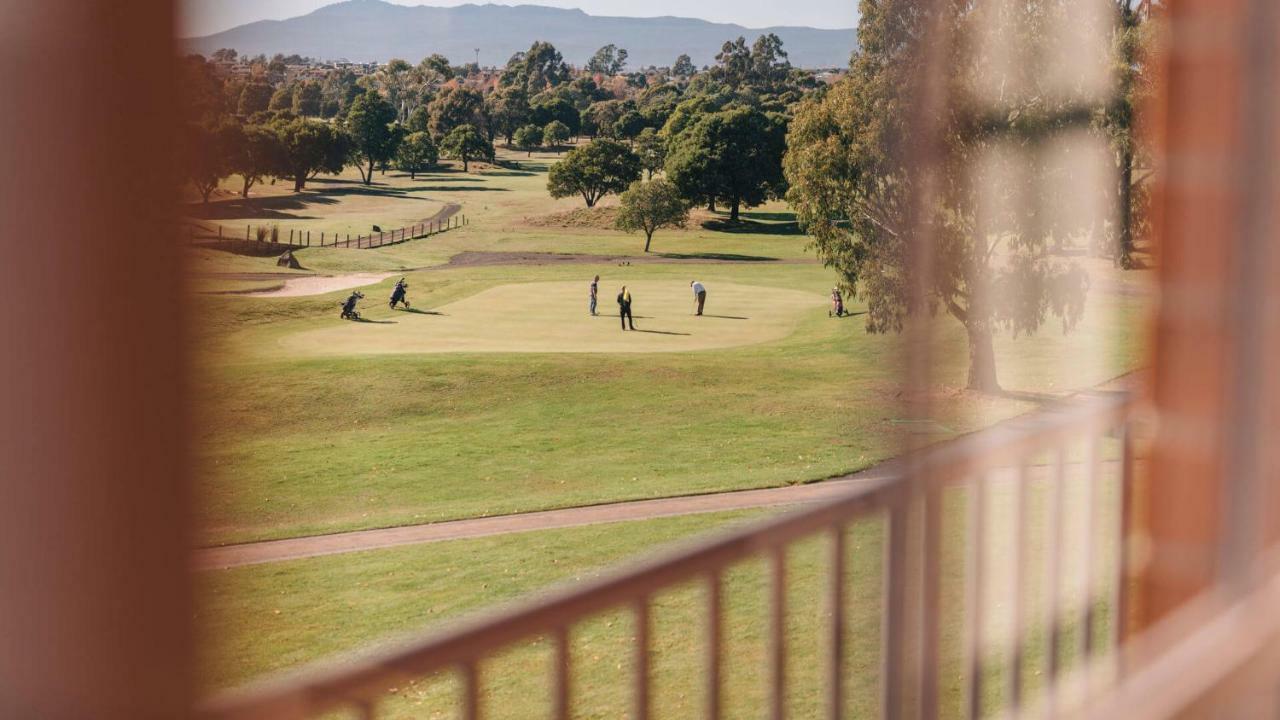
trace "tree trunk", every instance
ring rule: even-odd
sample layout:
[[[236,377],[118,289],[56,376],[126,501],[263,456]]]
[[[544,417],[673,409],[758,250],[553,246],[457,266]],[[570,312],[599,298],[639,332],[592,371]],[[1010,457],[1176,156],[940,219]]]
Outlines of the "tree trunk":
[[[469,160],[465,154],[461,157],[464,164],[464,173],[469,172]]]
[[[248,198],[251,187],[254,184],[252,179],[245,177],[243,181],[241,197],[246,199]]]
[[[708,202],[707,210],[710,212],[716,212],[716,200],[713,196]]]
[[[1133,240],[1132,219],[1132,178],[1134,155],[1131,150],[1127,150],[1122,153],[1121,163],[1120,190],[1120,229],[1119,244],[1116,260],[1118,265],[1126,269],[1132,267]]]
[[[364,178],[364,184],[371,185],[373,175],[375,171],[375,161],[371,158],[369,162],[369,165],[367,174]]]
[[[967,385],[968,389],[992,393],[1000,391],[996,373],[992,333],[990,327],[984,323],[975,321],[966,324],[970,359]]]
[[[736,196],[732,199],[731,208],[730,221],[735,222],[739,221],[740,198]]]
[[[644,250],[645,254],[646,253],[650,252],[650,246],[652,238],[653,232],[648,230],[646,233],[646,244]]]
[[[295,176],[294,181],[295,183],[294,192],[300,192],[305,188],[306,174],[304,173],[300,173]]]

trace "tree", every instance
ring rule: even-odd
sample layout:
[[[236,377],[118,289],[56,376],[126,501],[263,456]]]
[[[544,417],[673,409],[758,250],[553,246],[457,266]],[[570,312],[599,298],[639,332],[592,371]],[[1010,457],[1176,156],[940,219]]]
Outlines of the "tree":
[[[584,128],[596,136],[614,137],[614,126],[627,110],[627,106],[623,101],[615,100],[607,100],[592,104],[582,115]]]
[[[917,139],[910,137],[911,121],[927,110],[912,103],[926,50],[921,44],[934,23],[963,28],[970,5],[944,3],[925,13],[914,0],[863,2],[858,34],[860,44],[847,76],[833,85],[824,97],[804,101],[791,124],[785,166],[791,186],[787,198],[824,262],[839,273],[842,287],[868,301],[867,330],[875,333],[900,332],[908,316],[944,311],[965,326],[969,351],[968,388],[983,391],[998,391],[992,333],[1007,329],[1016,335],[1035,332],[1051,314],[1062,319],[1064,332],[1075,326],[1082,317],[1088,277],[1078,266],[1056,263],[1048,257],[1045,234],[1024,231],[1025,217],[986,212],[979,231],[976,186],[1011,195],[1025,189],[1009,187],[1010,166],[987,169],[960,160],[987,156],[996,143],[1031,142],[1014,135],[994,138],[967,130],[957,115],[947,112],[932,120],[940,125],[942,159],[928,179],[902,160],[896,150]],[[938,188],[933,206],[920,208],[934,243],[931,282],[923,299],[910,295],[917,269],[909,261],[908,237],[917,225],[909,220],[909,210],[926,186]],[[1007,71],[1020,77],[983,77],[996,87],[1030,87],[1026,102],[1008,113],[1020,122],[1035,122],[1044,94],[1036,91],[1037,69],[1016,63]],[[952,76],[938,81],[952,87],[972,86],[982,66],[965,57],[960,46],[942,62]],[[1020,20],[1050,4],[1045,0],[1020,4]]]
[[[530,157],[533,149],[539,146],[543,143],[544,133],[543,129],[535,125],[525,125],[517,130],[514,135],[514,141],[517,146],[527,150]]]
[[[559,121],[567,127],[572,136],[577,136],[581,131],[581,115],[575,106],[565,98],[560,97],[538,98],[531,102],[531,112],[530,121],[534,124],[545,127],[552,122]]]
[[[375,91],[368,91],[353,102],[346,118],[345,127],[351,138],[357,166],[365,185],[371,184],[376,164],[388,161],[395,155],[397,135],[390,125],[398,117],[395,108]]]
[[[547,124],[543,131],[543,144],[553,149],[560,147],[570,139],[570,130],[565,124],[557,120],[554,120]]]
[[[307,82],[298,86],[292,99],[292,109],[295,114],[304,117],[315,117],[321,115],[322,105],[322,86],[315,82]]]
[[[531,110],[527,94],[523,88],[502,88],[485,97],[485,109],[491,126],[494,132],[504,137],[509,146],[513,141],[516,131],[529,122]]]
[[[189,123],[183,136],[184,164],[185,174],[201,195],[203,203],[207,204],[212,193],[225,178],[232,174],[231,162],[238,125],[230,121]]]
[[[628,50],[618,48],[613,44],[608,44],[598,50],[588,62],[585,69],[588,73],[609,76],[615,76],[621,74],[625,67],[628,55]]]
[[[446,157],[462,160],[464,167],[464,172],[469,172],[469,161],[476,158],[491,158],[494,154],[494,149],[491,143],[471,125],[460,125],[452,130],[442,141],[440,147]]]
[[[397,155],[397,165],[400,170],[410,172],[412,179],[416,179],[416,173],[425,171],[439,160],[439,152],[429,133],[423,132],[414,132],[407,135],[400,144]]]
[[[730,221],[737,222],[741,205],[756,206],[770,198],[781,197],[785,190],[782,161],[786,146],[786,126],[783,120],[749,108],[737,108],[706,115],[673,139],[665,167],[668,176],[681,190],[687,198],[706,201],[710,206],[719,199],[730,205]]]
[[[752,73],[753,62],[750,49],[746,46],[745,38],[740,37],[735,41],[726,41],[722,47],[721,52],[716,55],[717,66],[713,68],[711,74],[713,78],[733,88],[737,88],[748,82]]]
[[[776,34],[768,33],[757,38],[750,53],[750,69],[748,80],[751,85],[761,89],[772,90],[786,81],[791,68],[787,54],[782,48],[783,42]]]
[[[569,71],[560,53],[552,44],[547,42],[536,41],[524,56],[524,73],[526,80],[526,90],[532,95],[546,88],[555,86],[568,81],[569,77]]]
[[[697,71],[691,60],[690,56],[686,54],[681,54],[676,60],[672,68],[672,76],[686,80],[694,75]]]
[[[621,115],[613,125],[613,133],[616,137],[632,141],[646,128],[646,122],[644,116],[637,111],[633,110],[629,110]]]
[[[346,164],[351,152],[351,138],[328,123],[299,118],[288,121],[281,120],[272,124],[271,129],[277,136],[279,144],[278,166],[272,174],[278,177],[293,179],[295,193],[304,190],[306,181],[318,172],[339,173]]]
[[[621,206],[616,222],[616,228],[629,233],[641,230],[646,235],[645,252],[649,252],[653,233],[664,227],[685,227],[689,214],[689,207],[674,184],[662,179],[646,182],[635,181],[621,196]]]
[[[640,160],[643,168],[647,171],[648,179],[652,180],[654,172],[661,170],[665,164],[667,154],[666,143],[652,127],[647,127],[636,137],[633,148]]]
[[[548,188],[552,197],[559,198],[581,194],[588,208],[594,207],[597,201],[606,195],[622,193],[642,174],[639,158],[623,144],[611,140],[599,139],[587,145],[571,149],[562,161],[552,166],[548,176]]]
[[[218,62],[235,62],[238,56],[238,52],[235,49],[221,48],[213,52],[211,59]]]
[[[1096,115],[1095,124],[1109,140],[1119,168],[1117,183],[1117,198],[1120,215],[1113,251],[1116,264],[1127,269],[1134,267],[1135,229],[1144,226],[1144,213],[1147,197],[1143,184],[1150,174],[1135,177],[1135,170],[1139,165],[1142,147],[1135,127],[1137,108],[1143,104],[1151,91],[1151,74],[1146,70],[1148,45],[1152,40],[1145,10],[1126,0],[1113,0],[1118,17],[1112,39],[1113,52],[1112,73],[1117,86],[1116,100]]]
[[[406,129],[410,132],[430,132],[430,114],[427,107],[417,107],[410,115],[405,124]]]
[[[294,88],[285,86],[275,90],[271,97],[268,107],[268,110],[276,112],[292,111],[294,100]]]
[[[430,114],[430,131],[436,139],[445,137],[458,127],[464,125],[471,125],[478,131],[484,131],[485,125],[483,116],[484,98],[477,90],[459,86],[444,88],[428,106]]]
[[[238,99],[237,108],[237,114],[247,117],[255,113],[268,110],[274,93],[271,85],[264,82],[253,82],[244,86]]]
[[[247,198],[252,187],[273,173],[280,165],[280,140],[276,133],[267,127],[259,125],[244,125],[230,138],[234,144],[229,156],[230,168],[232,172],[242,177],[241,198]]]

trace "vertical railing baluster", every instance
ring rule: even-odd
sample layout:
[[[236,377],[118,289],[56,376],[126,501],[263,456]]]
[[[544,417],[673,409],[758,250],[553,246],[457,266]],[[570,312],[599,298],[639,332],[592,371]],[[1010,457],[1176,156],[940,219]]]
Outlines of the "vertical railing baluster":
[[[768,716],[776,720],[781,720],[785,714],[785,688],[786,654],[785,640],[786,608],[786,550],[785,545],[773,548],[769,558],[770,580],[768,670],[770,712]]]
[[[829,593],[829,608],[831,615],[831,622],[829,627],[828,650],[829,661],[828,672],[828,717],[832,720],[838,720],[843,717],[843,687],[845,614],[844,603],[845,568],[845,526],[838,524],[832,528],[831,535]]]
[[[882,667],[882,700],[881,717],[891,720],[896,720],[903,716],[902,697],[903,693],[902,682],[905,655],[906,633],[904,608],[906,599],[908,528],[909,507],[905,493],[892,497],[888,511],[887,541],[885,545],[885,580],[883,606],[881,653]]]
[[[1027,556],[1028,534],[1028,497],[1027,486],[1029,482],[1028,458],[1019,458],[1014,480],[1014,561],[1011,568],[1012,582],[1012,614],[1008,640],[1008,651],[1010,664],[1009,705],[1016,710],[1022,706],[1024,652],[1023,647],[1023,630],[1025,626],[1026,604],[1026,594],[1025,589],[1028,565]]]
[[[1049,681],[1046,686],[1048,703],[1052,710],[1057,688],[1056,680],[1061,671],[1060,661],[1062,626],[1061,620],[1063,583],[1061,578],[1062,568],[1062,552],[1064,540],[1064,520],[1066,496],[1066,456],[1065,447],[1059,445],[1054,456],[1054,467],[1051,481],[1053,485],[1050,490],[1048,515],[1049,525],[1049,538],[1047,552],[1047,570],[1049,587],[1047,593],[1047,669]]]
[[[967,578],[965,587],[967,630],[965,636],[965,664],[968,684],[967,717],[976,720],[981,716],[983,684],[983,594],[986,571],[985,525],[986,519],[986,478],[980,474],[968,486],[969,496],[967,500]]]
[[[1086,519],[1085,536],[1083,542],[1083,569],[1084,592],[1080,633],[1080,662],[1087,662],[1091,657],[1093,650],[1093,631],[1096,620],[1096,612],[1094,606],[1097,594],[1095,584],[1096,534],[1098,530],[1098,523],[1096,515],[1098,481],[1101,459],[1101,444],[1096,433],[1089,437],[1085,482],[1085,498],[1083,502]]]
[[[941,560],[942,491],[940,486],[931,485],[925,488],[924,497],[925,501],[922,555],[922,595],[920,625],[921,641],[918,657],[920,710],[920,717],[926,720],[936,718],[939,712],[938,687],[938,656],[941,600],[940,583],[943,570]]]
[[[553,710],[552,717],[556,720],[569,720],[570,714],[571,653],[569,631],[568,627],[559,627],[553,635],[553,693],[552,702]]]
[[[719,571],[714,571],[707,575],[707,620],[708,624],[707,639],[706,715],[709,720],[719,720],[722,714],[721,701],[721,658],[723,617],[722,598],[722,577]]]
[[[1111,642],[1113,648],[1118,648],[1125,639],[1125,628],[1129,610],[1129,598],[1128,587],[1129,577],[1128,544],[1133,497],[1134,467],[1133,442],[1130,422],[1126,419],[1117,427],[1121,448],[1120,489],[1120,502],[1116,544],[1117,560],[1113,598],[1114,618],[1111,629]],[[1123,654],[1117,653],[1117,672],[1123,676]]]
[[[461,692],[461,714],[462,720],[480,720],[481,716],[479,697],[479,681],[477,664],[475,660],[471,660],[462,664],[460,668]]]
[[[636,640],[633,683],[634,687],[634,720],[649,720],[651,714],[650,701],[650,659],[649,655],[650,635],[650,599],[646,596],[638,599],[634,606]]]

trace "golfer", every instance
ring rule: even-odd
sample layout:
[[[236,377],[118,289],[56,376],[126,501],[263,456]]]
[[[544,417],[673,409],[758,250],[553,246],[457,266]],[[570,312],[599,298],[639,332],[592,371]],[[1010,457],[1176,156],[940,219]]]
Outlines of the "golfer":
[[[589,297],[589,311],[592,316],[597,316],[598,284],[600,279],[599,275],[596,275],[590,284]]]
[[[635,330],[632,314],[632,296],[624,285],[617,297],[617,301],[620,309],[620,317],[622,325],[622,330],[626,332],[629,323],[631,330]]]
[[[701,282],[696,280],[691,282],[692,291],[694,295],[696,306],[696,316],[702,316],[707,294],[705,287]]]

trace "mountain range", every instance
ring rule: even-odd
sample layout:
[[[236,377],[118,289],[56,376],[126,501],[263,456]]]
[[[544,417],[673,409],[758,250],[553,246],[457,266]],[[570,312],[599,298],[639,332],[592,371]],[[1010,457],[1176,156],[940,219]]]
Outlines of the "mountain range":
[[[750,28],[696,19],[671,17],[645,18],[593,16],[581,11],[533,5],[463,5],[454,7],[406,6],[375,0],[346,0],[291,19],[254,22],[211,35],[181,40],[184,50],[208,55],[220,48],[232,48],[245,55],[296,54],[321,60],[348,60],[354,62],[381,62],[398,57],[414,63],[436,52],[459,64],[474,61],[478,47],[482,66],[503,66],[511,55],[539,40],[551,42],[571,65],[583,66],[599,47],[610,44],[629,50],[629,68],[671,65],[680,54],[688,54],[697,66],[711,65],[724,42],[742,36],[750,43],[761,34],[774,33],[780,37],[793,65],[811,68],[844,67],[856,45],[855,31],[794,27]]]

